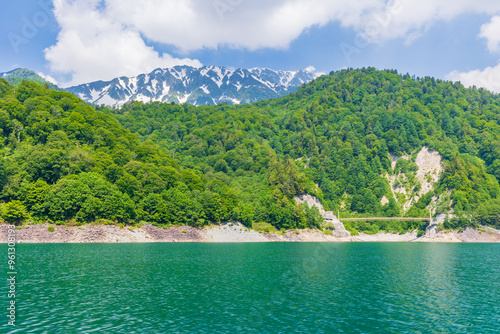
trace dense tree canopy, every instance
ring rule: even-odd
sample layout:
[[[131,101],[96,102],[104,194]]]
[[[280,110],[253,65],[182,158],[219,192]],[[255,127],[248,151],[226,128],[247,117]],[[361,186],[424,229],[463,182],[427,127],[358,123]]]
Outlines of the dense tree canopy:
[[[258,218],[267,185],[273,188],[289,198],[300,192],[316,193],[328,209],[379,216],[396,216],[404,214],[402,210],[403,201],[394,195],[386,176],[405,172],[407,181],[416,183],[409,190],[418,190],[419,186],[414,177],[417,165],[401,158],[393,171],[389,154],[414,156],[422,147],[427,146],[444,156],[445,171],[436,190],[417,202],[406,214],[427,216],[431,196],[445,194],[451,191],[448,202],[443,201],[439,210],[448,210],[452,205],[457,213],[473,213],[480,203],[498,198],[499,188],[496,178],[500,177],[500,104],[498,96],[482,89],[466,89],[461,84],[441,81],[430,77],[418,78],[398,74],[394,71],[379,71],[369,68],[358,70],[343,70],[319,78],[284,98],[259,102],[252,105],[206,107],[134,102],[118,110],[105,110],[109,114],[114,115],[124,126],[144,139],[150,139],[171,152],[182,165],[206,174],[213,174],[226,179],[239,196],[252,204]],[[390,200],[384,205],[380,202],[384,196]]]
[[[369,68],[357,70],[342,70],[319,78],[286,97],[247,105],[201,106],[132,102],[119,109],[93,108],[68,93],[53,91],[25,81],[15,89],[0,78],[0,127],[2,160],[0,166],[1,201],[17,221],[30,216],[37,219],[91,221],[99,219],[131,223],[143,220],[163,224],[188,224],[197,226],[235,218],[247,224],[266,221],[280,228],[314,227],[319,224],[317,213],[295,203],[294,197],[302,192],[316,195],[327,209],[353,214],[376,216],[428,216],[429,205],[438,205],[438,211],[453,209],[458,215],[486,213],[485,202],[497,207],[500,190],[497,179],[500,175],[500,98],[484,89],[466,89],[460,84],[427,78],[417,78]],[[405,175],[405,186],[410,192],[419,190],[414,157],[425,145],[443,155],[445,169],[435,189],[419,198],[409,210],[403,210],[404,199],[393,191],[388,180],[390,175]],[[393,170],[390,155],[410,157],[399,160]],[[437,202],[432,198],[447,198]]]
[[[198,169],[192,169],[189,164],[180,164],[175,158],[175,151],[169,151],[150,140],[141,141],[133,134],[120,125],[115,118],[91,107],[69,93],[54,91],[25,80],[15,88],[0,78],[0,146],[2,157],[0,165],[0,198],[3,202],[2,215],[5,220],[18,223],[26,219],[61,222],[75,221],[80,223],[101,220],[119,223],[131,223],[146,221],[161,224],[184,224],[199,226],[231,219],[237,219],[249,225],[255,220],[255,206],[242,200],[229,185],[230,181],[224,173],[228,167],[221,161],[215,173],[205,173]],[[264,184],[262,192],[268,196],[260,201],[263,220],[271,208],[283,199],[271,197],[273,187],[282,187],[287,196],[286,207],[293,212],[285,219],[288,227],[317,225],[317,217],[307,215],[310,211],[292,202],[292,197],[303,189],[305,178],[291,161],[277,161],[275,156],[273,175],[285,168],[288,173],[286,178],[279,177],[271,184]],[[234,162],[246,158],[242,155],[234,155]]]

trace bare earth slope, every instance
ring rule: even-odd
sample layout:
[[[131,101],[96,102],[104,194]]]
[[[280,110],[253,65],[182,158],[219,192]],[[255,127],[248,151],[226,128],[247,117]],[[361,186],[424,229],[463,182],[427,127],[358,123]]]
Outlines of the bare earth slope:
[[[368,242],[495,242],[500,242],[500,231],[486,227],[484,232],[473,229],[467,229],[463,232],[453,232],[445,233],[439,232],[431,237],[427,236],[417,238],[416,232],[408,233],[402,235],[382,233],[371,235],[361,233],[357,236],[339,237],[328,235],[316,230],[288,231],[284,234],[275,234],[259,233],[247,229],[239,223],[230,223],[203,229],[197,229],[185,226],[181,227],[172,227],[165,229],[155,227],[149,224],[133,229],[123,228],[112,225],[87,225],[79,227],[73,226],[54,226],[54,232],[48,231],[48,224],[24,226],[16,231],[16,243],[129,243],[170,242],[293,242],[345,242],[349,241]],[[8,225],[0,225],[0,243],[7,243]]]

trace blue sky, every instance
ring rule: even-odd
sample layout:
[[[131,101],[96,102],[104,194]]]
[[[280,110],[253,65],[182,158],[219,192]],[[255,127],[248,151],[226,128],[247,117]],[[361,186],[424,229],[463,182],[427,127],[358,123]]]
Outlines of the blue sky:
[[[443,0],[438,4],[433,0],[348,0],[276,0],[272,2],[261,0],[168,0],[162,1],[144,0],[140,6],[136,0],[20,0],[5,3],[0,14],[0,73],[19,67],[29,68],[49,76],[64,86],[102,79],[108,80],[121,75],[131,76],[150,71],[158,67],[168,67],[180,64],[195,65],[213,65],[244,68],[259,67],[287,70],[311,68],[325,73],[347,67],[375,66],[380,69],[393,68],[400,72],[462,81],[465,85],[478,85],[500,92],[500,65],[500,3],[496,1],[459,1]]]

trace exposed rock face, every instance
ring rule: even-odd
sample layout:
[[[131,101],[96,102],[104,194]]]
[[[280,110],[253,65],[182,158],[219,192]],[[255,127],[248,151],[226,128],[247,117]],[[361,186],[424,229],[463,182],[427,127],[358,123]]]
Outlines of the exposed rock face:
[[[325,211],[322,205],[319,200],[315,197],[308,194],[302,194],[296,197],[295,198],[296,202],[300,204],[305,202],[311,209],[314,205],[315,206],[317,207],[321,215],[324,216],[325,212]]]
[[[439,224],[443,223],[446,217],[446,213],[441,213],[434,218],[432,218],[427,228],[426,227],[425,237],[431,239],[436,238],[439,232],[438,229],[438,224]]]
[[[427,238],[431,238],[431,239],[436,237],[438,233],[438,229],[437,224],[434,224],[431,222],[426,229],[425,235]]]
[[[430,233],[427,233],[423,236],[414,241],[423,242],[483,242],[496,243],[500,242],[500,230],[497,230],[490,227],[483,226],[479,229],[470,228],[466,228],[463,232],[455,231],[449,232],[437,231],[436,225],[433,225],[430,230]]]
[[[23,226],[15,231],[16,242],[21,243],[99,243],[158,242],[181,242],[202,241],[209,241],[200,230],[189,227],[174,227],[167,229],[158,228],[148,224],[138,228],[124,228],[114,225],[84,225],[79,227],[75,226],[53,226],[55,231],[51,232],[48,229],[49,224],[44,224],[40,225],[31,225]],[[8,225],[0,225],[0,241],[6,240]]]
[[[333,235],[327,235],[318,230],[292,230],[277,234],[259,233],[246,228],[238,222],[226,222],[225,224],[196,229],[188,226],[163,228],[159,228],[148,224],[133,229],[120,227],[115,225],[85,225],[80,227],[59,225],[54,227],[54,233],[48,230],[48,224],[23,226],[15,231],[16,243],[140,243],[163,242],[348,242],[352,241],[365,242],[500,242],[500,231],[489,227],[482,227],[478,230],[468,228],[463,232],[444,232],[440,231],[431,237],[424,235],[418,239],[416,231],[410,232],[404,234],[380,233],[373,235],[361,233],[357,236],[352,236],[348,233],[342,233],[337,229]],[[7,243],[7,239],[9,226],[3,223],[0,227],[0,243]]]
[[[447,216],[450,217],[447,213],[442,212],[432,219],[429,225],[426,229],[426,232],[423,237],[419,238],[418,241],[429,242],[500,242],[500,231],[491,227],[486,226],[482,226],[478,229],[468,227],[462,232],[453,231],[451,232],[447,232],[439,231],[438,224],[442,224],[445,220]]]
[[[282,233],[260,233],[247,228],[238,222],[225,222],[220,225],[213,225],[202,228],[195,228],[186,226],[162,228],[147,224],[134,228],[124,228],[114,225],[84,225],[79,227],[75,226],[53,225],[53,232],[48,230],[49,224],[23,226],[15,230],[16,243],[141,243],[174,242],[214,242],[218,243],[251,242],[329,242],[352,241],[350,235],[346,237],[339,237],[325,234],[318,230],[293,230]],[[7,243],[9,226],[5,224],[0,224],[0,243]]]
[[[433,190],[443,170],[442,161],[442,157],[438,152],[432,151],[427,147],[423,147],[418,153],[414,160],[418,168],[414,175],[414,179],[420,183],[420,189],[415,193],[412,188],[417,184],[409,184],[407,174],[387,175],[393,194],[404,194],[405,199],[404,203],[398,201],[398,197],[394,195],[394,199],[399,202],[405,212],[409,210],[411,206],[415,204],[419,199],[422,196]],[[401,159],[411,160],[411,156],[404,156],[400,157],[390,154],[393,169],[394,169],[398,160]],[[432,200],[431,207],[436,208],[436,201]]]
[[[346,230],[344,226],[336,216],[330,211],[325,211],[322,205],[317,198],[308,194],[301,194],[295,198],[296,202],[300,204],[305,202],[311,208],[314,206],[316,206],[323,217],[325,221],[325,225],[334,226],[335,230],[334,231],[334,236],[339,237],[347,237],[352,235]]]
[[[438,181],[441,173],[443,170],[442,161],[442,157],[438,152],[432,151],[427,147],[424,147],[418,154],[415,161],[418,167],[416,175],[417,179],[420,181],[421,185],[418,195],[421,196],[433,190],[435,185]]]
[[[225,224],[204,229],[204,233],[208,236],[209,240],[213,242],[264,242],[268,240],[264,235],[253,230],[248,229],[240,223],[235,222],[231,222]]]

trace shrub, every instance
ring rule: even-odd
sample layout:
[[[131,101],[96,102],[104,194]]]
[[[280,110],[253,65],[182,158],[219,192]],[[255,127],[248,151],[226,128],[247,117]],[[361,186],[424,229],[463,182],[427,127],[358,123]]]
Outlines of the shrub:
[[[49,232],[54,232],[55,231],[54,226],[51,225],[50,224],[47,228]]]
[[[346,230],[354,236],[358,236],[359,234],[358,230],[357,230],[352,226],[351,222],[345,222],[343,223]]]
[[[6,204],[5,207],[3,217],[6,221],[11,223],[18,224],[25,220],[29,218],[29,215],[26,209],[26,207],[19,201],[15,200]]]
[[[264,222],[259,222],[261,223],[254,223],[253,222],[252,227],[256,232],[265,233],[276,233],[278,232],[276,228],[272,225],[268,223]]]

